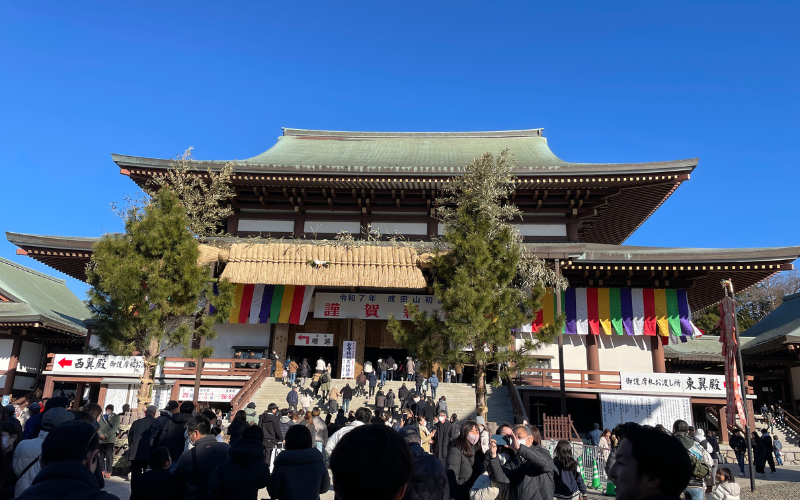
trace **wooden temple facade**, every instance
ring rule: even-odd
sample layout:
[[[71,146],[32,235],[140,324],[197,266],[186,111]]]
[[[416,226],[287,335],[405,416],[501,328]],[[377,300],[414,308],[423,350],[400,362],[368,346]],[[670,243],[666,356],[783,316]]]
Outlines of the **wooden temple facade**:
[[[353,312],[344,314],[347,304],[325,308],[336,297],[389,302],[413,295],[423,302],[433,293],[423,257],[429,241],[443,232],[434,214],[435,202],[442,190],[465,166],[484,153],[509,149],[516,163],[517,188],[508,201],[520,207],[523,216],[515,223],[529,250],[552,266],[558,265],[571,287],[585,289],[685,290],[692,311],[719,301],[723,295],[720,279],[732,279],[736,290],[743,290],[780,271],[792,269],[792,262],[800,256],[800,247],[748,249],[713,249],[634,247],[622,244],[691,176],[698,159],[635,163],[598,164],[566,162],[553,154],[541,129],[492,132],[435,133],[347,132],[285,129],[275,145],[264,153],[235,164],[233,182],[237,194],[228,201],[235,214],[226,222],[230,236],[211,243],[221,248],[222,276],[242,285],[237,316],[221,329],[214,356],[231,357],[238,351],[263,351],[272,347],[284,356],[334,359],[342,369],[344,342],[355,342],[355,369],[390,353],[397,359],[407,354],[386,331],[386,317]],[[627,335],[576,335],[568,341],[566,368],[582,371],[587,381],[603,378],[587,372],[618,372],[626,361],[643,372],[666,372],[662,333],[647,338]],[[6,236],[24,254],[81,280],[95,239],[10,233]],[[111,156],[120,173],[141,186],[170,168],[171,160],[116,155]],[[310,292],[310,303],[274,304],[277,286],[296,298]],[[363,242],[344,252],[334,238],[345,231]],[[199,161],[197,175],[222,168],[226,161]],[[330,345],[298,345],[298,337],[319,334]],[[313,270],[308,261],[325,261],[324,268]],[[542,366],[547,366],[554,354],[541,353]],[[293,306],[306,314],[291,321]],[[535,387],[543,395],[553,387]],[[261,303],[269,292],[270,307]],[[292,249],[277,251],[280,244]]]

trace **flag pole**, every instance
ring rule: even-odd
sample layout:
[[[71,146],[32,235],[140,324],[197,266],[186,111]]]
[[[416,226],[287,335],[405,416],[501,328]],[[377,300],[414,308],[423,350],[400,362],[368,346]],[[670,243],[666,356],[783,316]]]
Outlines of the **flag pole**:
[[[750,431],[747,404],[747,388],[739,336],[738,316],[734,306],[733,312],[734,318],[734,333],[736,345],[736,356],[740,381],[740,387],[743,409],[745,413],[745,428],[750,478],[751,492],[756,491],[752,444],[751,429]],[[723,280],[722,283],[726,297],[730,297],[735,302],[732,280]]]

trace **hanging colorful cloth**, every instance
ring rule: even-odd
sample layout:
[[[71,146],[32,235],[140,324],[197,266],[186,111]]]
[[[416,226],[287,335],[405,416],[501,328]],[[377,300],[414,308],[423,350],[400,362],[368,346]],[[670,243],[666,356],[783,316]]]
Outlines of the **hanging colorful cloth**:
[[[303,325],[306,319],[315,286],[287,285],[236,284],[233,306],[229,319],[229,323],[247,324],[285,323]]]

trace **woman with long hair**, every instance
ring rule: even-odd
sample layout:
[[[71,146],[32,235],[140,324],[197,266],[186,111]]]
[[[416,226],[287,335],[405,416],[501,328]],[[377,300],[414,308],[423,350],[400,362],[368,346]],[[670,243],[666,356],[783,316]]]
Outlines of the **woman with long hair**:
[[[314,447],[312,434],[308,427],[301,425],[295,425],[288,430],[284,438],[286,448],[275,458],[273,471],[270,477],[267,487],[270,499],[287,500],[319,500],[320,494],[325,493],[329,490],[330,483],[328,472],[322,454]]]
[[[480,431],[476,422],[468,420],[461,424],[459,435],[454,441],[447,457],[447,472],[450,485],[450,498],[454,500],[469,500],[469,492],[476,480],[485,470],[485,457],[478,444],[480,437]]]
[[[244,430],[248,425],[246,418],[246,414],[244,410],[238,410],[230,425],[228,426],[227,433],[229,437],[229,443],[232,447],[241,437]]]
[[[556,468],[554,479],[555,481],[555,488],[554,495],[556,499],[563,499],[586,498],[587,491],[585,483],[582,476],[577,469],[577,463],[573,456],[570,442],[565,440],[560,440],[555,449],[553,458]]]

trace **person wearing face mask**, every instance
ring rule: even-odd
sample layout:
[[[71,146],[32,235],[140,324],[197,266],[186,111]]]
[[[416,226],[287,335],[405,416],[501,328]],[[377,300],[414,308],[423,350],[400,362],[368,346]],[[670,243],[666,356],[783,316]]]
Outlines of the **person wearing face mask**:
[[[225,443],[219,443],[211,432],[211,422],[204,415],[195,415],[187,422],[186,427],[189,441],[194,447],[181,455],[174,473],[176,480],[184,484],[184,500],[207,500],[209,480],[222,462],[228,457],[229,445]]]
[[[17,499],[24,500],[44,500],[56,498],[68,498],[72,500],[120,500],[116,496],[101,490],[93,472],[100,466],[99,449],[99,437],[94,427],[84,421],[69,421],[55,427],[43,441],[41,459],[42,468],[30,487],[23,492]]]
[[[426,453],[430,453],[432,436],[430,432],[427,427],[427,422],[425,416],[421,414],[417,419],[418,432],[420,437],[420,444],[422,448]]]
[[[403,500],[446,500],[450,499],[449,490],[449,485],[445,468],[441,462],[426,452],[420,444],[420,435],[411,427],[400,429],[400,435],[408,445],[414,462],[414,472],[408,483]]]
[[[506,436],[511,442],[506,446],[514,452],[514,457],[502,466],[498,457],[498,447],[494,439],[490,441],[489,457],[489,474],[492,480],[498,483],[505,483],[509,485],[510,498],[532,500],[550,500],[554,498],[555,483],[554,476],[556,469],[553,459],[547,449],[540,446],[541,438],[538,429],[520,425],[515,427],[513,436]]]
[[[110,404],[105,407],[105,413],[99,421],[98,433],[100,437],[100,445],[103,461],[104,478],[110,478],[113,466],[114,458],[114,447],[119,429],[120,423],[120,416],[114,413],[114,406]]]
[[[432,446],[432,454],[438,458],[443,465],[446,465],[448,453],[451,445],[450,438],[452,432],[450,423],[447,417],[447,413],[443,411],[438,414],[438,416],[434,428]]]
[[[15,497],[21,495],[32,483],[41,468],[40,458],[42,451],[42,443],[49,433],[56,426],[75,419],[74,415],[68,411],[62,408],[54,408],[45,413],[42,420],[41,429],[38,436],[34,439],[25,440],[19,443],[14,452],[13,458],[14,462],[14,471],[18,479],[15,488]]]
[[[459,437],[455,439],[447,457],[447,466],[450,494],[451,500],[469,500],[469,492],[476,480],[485,470],[485,456],[478,444],[480,437],[478,425],[472,421],[465,421],[460,428]]]

